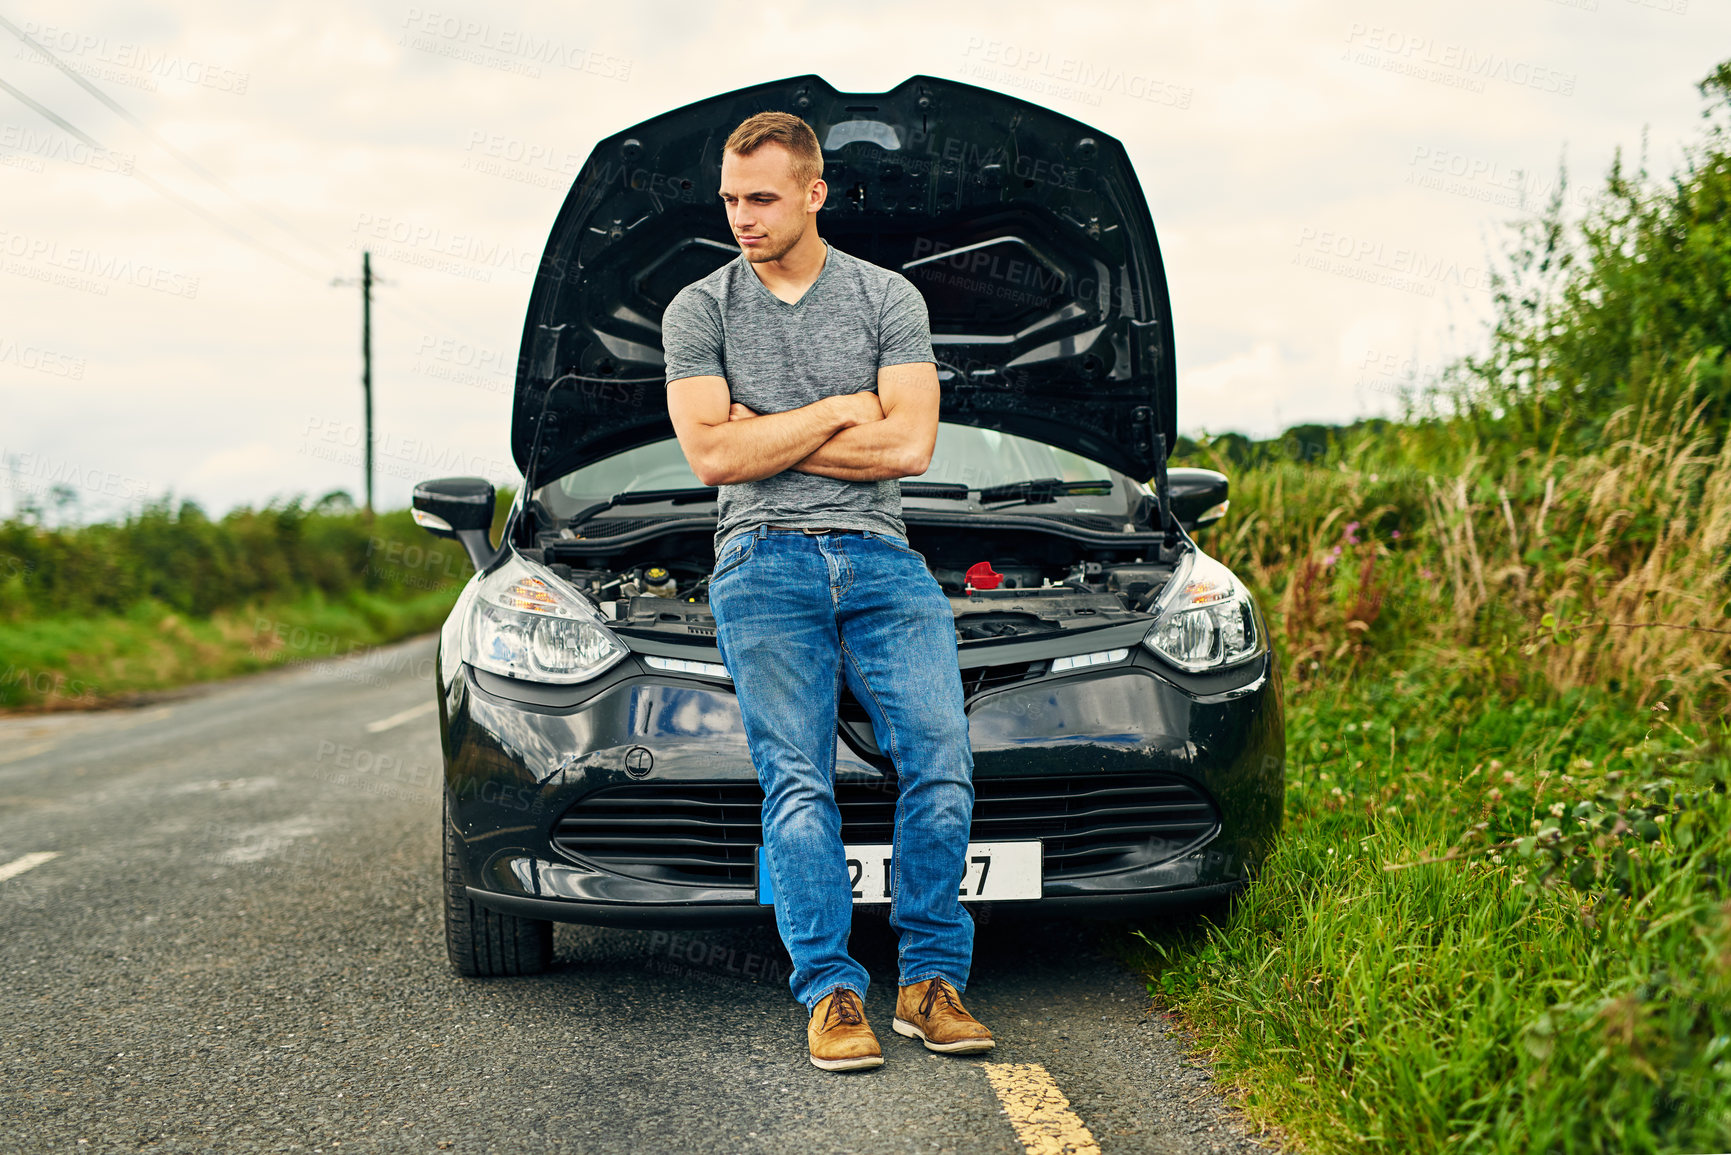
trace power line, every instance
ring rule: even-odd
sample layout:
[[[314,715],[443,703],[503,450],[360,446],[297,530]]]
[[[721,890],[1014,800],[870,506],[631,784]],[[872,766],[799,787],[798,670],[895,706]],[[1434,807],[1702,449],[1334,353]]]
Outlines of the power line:
[[[147,123],[76,71],[15,24],[0,15],[0,26],[6,29],[112,111],[134,125],[193,172],[244,207],[257,214],[309,248],[329,258],[329,250],[263,208],[243,198],[207,168],[155,132]],[[134,166],[129,173],[168,199],[173,200],[236,239],[301,272],[323,280],[326,276],[304,265],[166,187]],[[1,79],[0,87],[58,127],[92,148],[107,152],[107,148],[54,111]],[[467,327],[427,305],[410,292],[404,303],[424,314],[418,323],[434,320],[440,327],[461,331]],[[380,304],[405,319],[410,319],[401,309],[385,301]]]
[[[329,259],[333,253],[323,243],[312,239],[270,211],[244,198],[200,163],[161,136],[144,121],[22,29],[1,15],[0,26],[7,30],[108,108],[143,132],[193,172],[242,206],[255,213],[304,245]],[[415,299],[411,293],[408,303],[444,325],[462,328],[460,324]],[[34,101],[21,97],[39,112],[94,147],[100,147]]]
[[[322,243],[312,239],[269,211],[245,199],[196,160],[162,137],[144,121],[15,24],[0,15],[0,24],[105,106],[139,129],[193,172],[241,205],[265,219],[299,242],[327,259],[333,259],[332,251]],[[7,89],[40,113],[94,147],[102,147],[41,105],[24,97],[14,89]],[[417,300],[411,293],[407,302],[444,326],[463,327],[456,322]],[[140,178],[157,188],[148,178]],[[387,304],[395,313],[401,311]]]
[[[129,174],[166,198],[177,203],[243,243],[298,271],[322,281],[326,276],[234,226],[203,207],[166,187],[134,166]],[[4,80],[0,80],[0,88],[51,122],[90,147],[106,153],[112,151],[52,110]]]
[[[193,172],[225,194],[303,244],[329,258],[331,254],[321,243],[309,239],[289,224],[263,208],[243,198],[212,172],[161,136],[144,121],[66,63],[22,29],[0,15],[0,26],[13,34],[96,99],[144,133]]]

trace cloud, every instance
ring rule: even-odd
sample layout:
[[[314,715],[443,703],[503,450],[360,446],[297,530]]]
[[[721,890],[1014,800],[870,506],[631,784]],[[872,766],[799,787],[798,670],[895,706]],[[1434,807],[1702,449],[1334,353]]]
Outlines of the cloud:
[[[696,2],[594,15],[546,2],[509,7],[270,0],[241,9],[204,0],[169,0],[150,9],[99,0],[9,13],[63,48],[62,57],[152,128],[142,133],[52,69],[0,47],[10,81],[113,151],[98,154],[3,94],[0,98],[0,335],[83,363],[75,385],[0,360],[4,444],[147,480],[217,511],[287,493],[359,487],[358,470],[341,456],[303,452],[308,422],[353,423],[359,415],[359,294],[330,281],[357,276],[362,246],[376,254],[375,399],[380,433],[400,448],[378,480],[381,505],[404,505],[426,445],[446,460],[508,461],[509,397],[494,374],[425,351],[460,346],[516,355],[531,278],[514,266],[426,261],[427,247],[368,232],[380,222],[408,222],[496,250],[539,254],[570,183],[559,164],[476,165],[496,138],[580,163],[596,139],[706,95],[805,71],[868,92],[921,72],[1018,93],[1120,138],[1133,158],[1162,239],[1175,310],[1182,426],[1274,433],[1279,421],[1352,419],[1387,400],[1359,385],[1353,349],[1372,344],[1435,359],[1473,344],[1486,308],[1483,296],[1376,284],[1363,275],[1404,247],[1475,268],[1508,218],[1511,171],[1549,178],[1566,142],[1575,181],[1594,186],[1617,145],[1633,150],[1649,124],[1656,171],[1697,128],[1695,81],[1731,41],[1731,8],[1697,3],[1681,16],[1656,6],[1601,0],[1597,5],[1479,0],[1419,13],[1342,3],[1079,3],[1055,24],[1050,9],[970,2],[939,6],[892,0],[858,11],[811,3],[775,6],[743,21]],[[1447,61],[1465,51],[1574,78],[1570,96],[1493,77],[1475,92]],[[1346,232],[1383,250],[1340,268],[1294,265],[1303,232]],[[186,168],[161,142],[186,154],[251,207]],[[173,195],[116,170],[117,156]]]
[[[1178,375],[1180,429],[1218,433],[1230,429],[1267,437],[1278,431],[1280,402],[1290,396],[1289,381],[1295,375],[1272,340],[1258,341],[1250,350]]]

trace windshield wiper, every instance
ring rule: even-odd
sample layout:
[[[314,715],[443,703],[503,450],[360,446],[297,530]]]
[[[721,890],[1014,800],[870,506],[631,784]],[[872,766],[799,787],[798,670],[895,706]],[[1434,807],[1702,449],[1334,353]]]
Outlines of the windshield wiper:
[[[1014,482],[983,488],[978,499],[982,502],[1008,501],[1014,504],[1037,504],[1054,502],[1059,496],[1112,492],[1113,484],[1110,479],[1067,481],[1055,478],[1041,478]]]
[[[718,492],[717,487],[709,486],[620,492],[603,501],[584,507],[569,519],[565,527],[573,529],[601,512],[619,505],[655,503],[665,501],[675,504],[691,503],[714,499]]]
[[[900,484],[901,493],[905,496],[910,496],[967,501],[970,491],[966,485],[957,483],[910,481],[902,480]]]

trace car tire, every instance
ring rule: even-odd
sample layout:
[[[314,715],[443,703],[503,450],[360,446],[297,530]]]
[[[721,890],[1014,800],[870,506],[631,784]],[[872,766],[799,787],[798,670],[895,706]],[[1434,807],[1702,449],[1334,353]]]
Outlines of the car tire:
[[[448,796],[442,804],[442,857],[446,940],[449,960],[457,974],[468,977],[490,977],[534,974],[547,970],[552,960],[552,921],[503,914],[479,905],[468,897],[458,863],[457,836],[449,814]]]

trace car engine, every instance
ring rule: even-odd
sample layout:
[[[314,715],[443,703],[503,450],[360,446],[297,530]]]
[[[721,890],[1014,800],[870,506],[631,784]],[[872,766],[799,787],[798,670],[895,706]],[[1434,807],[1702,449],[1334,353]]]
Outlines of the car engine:
[[[1039,533],[993,534],[978,531],[911,540],[927,557],[929,571],[952,600],[960,641],[1016,637],[1096,625],[1146,614],[1174,572],[1171,561],[1147,561],[1140,552],[1093,550],[1067,538]],[[708,536],[683,532],[650,539],[631,548],[600,553],[601,542],[574,543],[556,538],[544,541],[542,553],[553,572],[592,599],[606,617],[626,627],[713,636],[715,626],[707,605],[707,586],[712,564]],[[992,576],[971,582],[969,571],[983,561]]]

